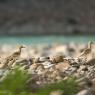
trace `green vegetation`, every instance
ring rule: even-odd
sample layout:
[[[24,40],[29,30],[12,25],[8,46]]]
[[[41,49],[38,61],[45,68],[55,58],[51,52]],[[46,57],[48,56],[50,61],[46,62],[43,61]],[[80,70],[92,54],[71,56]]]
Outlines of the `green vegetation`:
[[[30,92],[27,90],[26,83],[26,82],[28,78],[28,76],[26,72],[22,71],[17,68],[15,69],[14,70],[9,72],[8,74],[1,83],[0,86],[0,95],[26,95]]]
[[[62,81],[58,83],[53,83],[55,84],[48,85],[42,88],[41,88],[34,93],[33,94],[32,90],[29,90],[29,87],[27,87],[26,83],[29,78],[29,76],[26,72],[21,70],[17,68],[15,69],[10,71],[0,84],[0,95],[50,95],[50,94],[52,91],[61,90],[63,94],[61,95],[75,95],[78,90],[77,87],[77,83],[76,83],[74,78],[71,78],[67,80]]]
[[[63,94],[61,95],[75,95],[76,94],[78,90],[77,87],[77,83],[76,83],[74,78],[70,78],[70,79],[65,80],[58,83],[55,83],[47,86],[39,91],[38,95],[49,95],[50,93],[50,92],[54,91],[59,90],[63,91]]]

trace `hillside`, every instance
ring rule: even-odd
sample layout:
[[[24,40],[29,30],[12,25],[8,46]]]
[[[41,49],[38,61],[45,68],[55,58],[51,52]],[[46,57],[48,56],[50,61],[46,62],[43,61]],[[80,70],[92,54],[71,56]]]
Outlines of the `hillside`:
[[[44,34],[67,34],[90,33],[95,33],[95,1],[93,0],[0,0],[0,34],[14,35],[15,34],[31,34],[35,35]]]

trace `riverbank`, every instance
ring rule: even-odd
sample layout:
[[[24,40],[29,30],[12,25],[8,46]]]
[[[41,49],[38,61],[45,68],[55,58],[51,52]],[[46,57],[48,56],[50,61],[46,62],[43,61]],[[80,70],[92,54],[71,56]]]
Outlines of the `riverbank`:
[[[34,89],[36,90],[48,84],[56,83],[67,79],[71,77],[72,76],[76,78],[81,80],[76,80],[80,82],[80,88],[79,92],[76,93],[76,95],[86,95],[86,94],[91,95],[93,92],[95,88],[94,89],[95,75],[95,69],[94,71],[95,63],[95,43],[91,43],[91,45],[92,47],[90,52],[86,53],[87,55],[83,56],[85,55],[79,56],[84,53],[80,53],[83,52],[88,48],[89,49],[90,49],[88,45],[89,44],[70,43],[64,44],[60,44],[56,43],[58,44],[46,45],[42,45],[24,46],[26,48],[23,48],[21,54],[19,53],[14,53],[16,52],[20,52],[18,47],[13,45],[4,46],[0,47],[0,80],[2,81],[3,79],[10,70],[14,70],[16,66],[17,66],[21,67],[19,69],[23,71],[27,71],[27,74],[29,74],[30,78],[28,82],[29,82],[30,89]],[[87,93],[85,94],[81,94],[85,91]],[[13,55],[16,54],[15,56]],[[68,91],[70,90],[69,88]],[[60,95],[62,94],[57,94]],[[88,94],[89,92],[90,94]],[[37,95],[39,95],[38,93]],[[69,93],[68,95],[70,95]],[[92,94],[93,95],[95,94]]]

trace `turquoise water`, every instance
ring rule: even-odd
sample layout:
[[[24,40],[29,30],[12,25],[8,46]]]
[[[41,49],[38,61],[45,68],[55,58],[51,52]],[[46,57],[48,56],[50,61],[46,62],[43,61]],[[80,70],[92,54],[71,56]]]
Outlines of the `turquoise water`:
[[[16,37],[10,36],[12,37],[6,36],[0,37],[0,44],[28,44],[26,45],[35,44],[39,44],[43,43],[46,44],[57,43],[61,43],[74,42],[81,43],[82,42],[95,41],[95,36],[91,35],[93,36],[18,36],[20,37],[14,36]]]

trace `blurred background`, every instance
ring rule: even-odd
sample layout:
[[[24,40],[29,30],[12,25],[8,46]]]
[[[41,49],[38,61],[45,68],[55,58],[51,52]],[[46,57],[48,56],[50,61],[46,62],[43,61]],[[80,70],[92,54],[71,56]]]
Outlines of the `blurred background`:
[[[94,41],[95,39],[94,37],[95,33],[95,0],[0,0],[0,44],[14,44],[18,43],[22,44],[41,43],[45,42],[43,43],[60,42],[58,43],[65,42],[88,42],[89,40]]]

